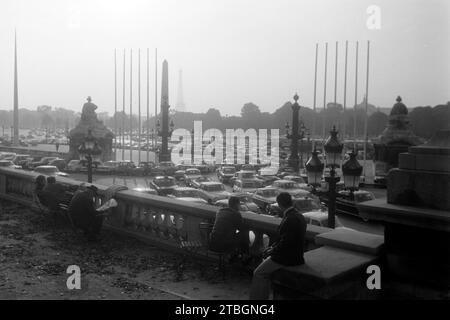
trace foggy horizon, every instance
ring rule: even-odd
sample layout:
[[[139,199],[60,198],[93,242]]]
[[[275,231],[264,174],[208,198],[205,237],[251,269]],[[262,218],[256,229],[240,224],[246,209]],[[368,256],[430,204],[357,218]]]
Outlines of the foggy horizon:
[[[347,77],[347,108],[354,105],[355,40],[359,42],[358,103],[362,101],[365,93],[367,41],[370,40],[369,103],[382,108],[391,108],[399,94],[408,107],[443,104],[449,101],[450,67],[446,60],[450,52],[448,19],[449,5],[445,0],[425,1],[313,1],[247,1],[243,3],[235,1],[198,1],[186,3],[179,1],[88,1],[27,1],[5,1],[0,16],[0,110],[13,110],[14,30],[17,28],[19,101],[19,107],[33,110],[40,105],[64,108],[80,112],[87,96],[91,96],[99,111],[114,114],[114,50],[117,49],[117,71],[118,111],[122,111],[122,78],[123,50],[126,49],[126,87],[125,112],[129,113],[129,67],[130,49],[133,49],[133,113],[138,112],[137,51],[141,48],[141,112],[146,113],[146,49],[150,51],[149,113],[154,113],[155,48],[158,48],[158,111],[160,106],[162,61],[167,60],[169,64],[169,101],[172,110],[176,107],[179,69],[183,71],[183,96],[187,112],[201,113],[215,107],[224,115],[238,115],[244,103],[252,102],[260,107],[261,112],[273,112],[298,93],[300,105],[313,108],[315,44],[319,44],[317,91],[317,109],[323,108],[324,58],[325,42],[328,43],[327,103],[334,101],[334,80],[335,42],[339,40],[337,103],[343,103],[345,40],[349,41]],[[380,30],[369,30],[366,24],[369,15],[366,11],[371,4],[380,7],[381,26]]]

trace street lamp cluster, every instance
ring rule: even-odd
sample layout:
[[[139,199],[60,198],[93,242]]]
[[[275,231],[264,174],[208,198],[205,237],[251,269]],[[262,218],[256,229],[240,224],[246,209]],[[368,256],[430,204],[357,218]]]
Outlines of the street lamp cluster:
[[[340,179],[336,174],[336,168],[341,167],[343,145],[339,140],[337,136],[338,132],[334,126],[331,132],[330,130],[330,136],[325,143],[324,147],[326,162],[326,166],[330,168],[330,174],[324,178],[328,185],[328,190],[327,195],[328,201],[328,225],[331,229],[335,227],[336,199],[336,184]],[[352,192],[358,189],[360,177],[363,168],[356,159],[356,154],[352,152],[349,159],[342,165],[342,170],[344,181],[344,186]],[[320,160],[318,156],[318,152],[314,150],[311,157],[306,164],[308,183],[315,188],[321,184],[324,169],[324,165]]]

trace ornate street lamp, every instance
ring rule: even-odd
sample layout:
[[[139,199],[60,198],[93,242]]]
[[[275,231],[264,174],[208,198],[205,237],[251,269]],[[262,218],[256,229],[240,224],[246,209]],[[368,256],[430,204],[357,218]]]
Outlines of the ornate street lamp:
[[[338,133],[334,125],[333,128],[330,132],[330,136],[325,143],[324,147],[326,159],[326,165],[331,168],[329,177],[328,175],[325,179],[328,184],[328,223],[330,228],[335,228],[336,201],[336,183],[341,179],[338,177],[336,177],[336,173],[335,169],[341,165],[343,145],[338,139],[337,136]]]
[[[291,140],[291,152],[288,159],[289,166],[293,168],[298,174],[299,168],[299,164],[300,162],[298,152],[298,141],[303,139],[305,135],[305,126],[299,127],[299,112],[301,107],[298,103],[299,96],[296,93],[293,98],[295,102],[292,105],[293,116],[292,119],[292,130],[288,123],[285,124],[286,137]]]
[[[321,184],[322,174],[323,176],[324,165],[320,160],[318,156],[318,151],[314,150],[311,157],[306,163],[305,165],[307,174],[308,184],[310,184],[314,189]]]
[[[87,161],[88,182],[92,184],[92,162],[93,156],[97,156],[101,154],[101,149],[98,145],[97,141],[93,135],[91,129],[89,129],[88,134],[78,149],[80,156],[80,157],[84,157]]]
[[[342,168],[344,183],[345,187],[350,190],[352,199],[353,199],[353,192],[359,188],[360,177],[363,170],[362,166],[360,164],[356,158],[357,154],[353,151],[349,154],[350,158],[347,161],[343,163]]]

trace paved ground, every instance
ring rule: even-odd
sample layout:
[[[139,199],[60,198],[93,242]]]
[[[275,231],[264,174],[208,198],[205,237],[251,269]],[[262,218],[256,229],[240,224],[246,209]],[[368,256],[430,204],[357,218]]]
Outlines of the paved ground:
[[[224,281],[215,264],[196,261],[189,261],[180,269],[180,256],[142,243],[130,238],[116,235],[110,232],[103,231],[101,242],[94,244],[87,243],[83,237],[60,224],[55,227],[52,219],[12,203],[0,201],[0,299],[190,299],[247,299],[251,279],[248,274],[230,269]],[[81,270],[81,290],[68,290],[66,284],[68,276],[66,272],[68,265],[78,265]],[[201,266],[205,269],[204,274],[200,274]]]

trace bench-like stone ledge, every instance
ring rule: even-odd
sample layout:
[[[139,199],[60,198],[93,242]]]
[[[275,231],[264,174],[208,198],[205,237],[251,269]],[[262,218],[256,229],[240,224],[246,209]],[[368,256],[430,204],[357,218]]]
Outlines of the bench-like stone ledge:
[[[304,254],[305,261],[304,265],[288,267],[281,269],[274,274],[272,281],[274,288],[274,297],[281,296],[293,299],[300,298],[327,299],[345,296],[346,297],[355,298],[364,287],[367,276],[366,270],[369,265],[378,263],[378,257],[372,255],[326,246],[317,249],[309,251]]]
[[[358,231],[346,228],[337,228],[333,230],[325,233],[319,234],[315,237],[315,244],[320,245],[334,247],[368,254],[375,255],[379,255],[384,247],[384,237],[379,235],[372,234]]]

